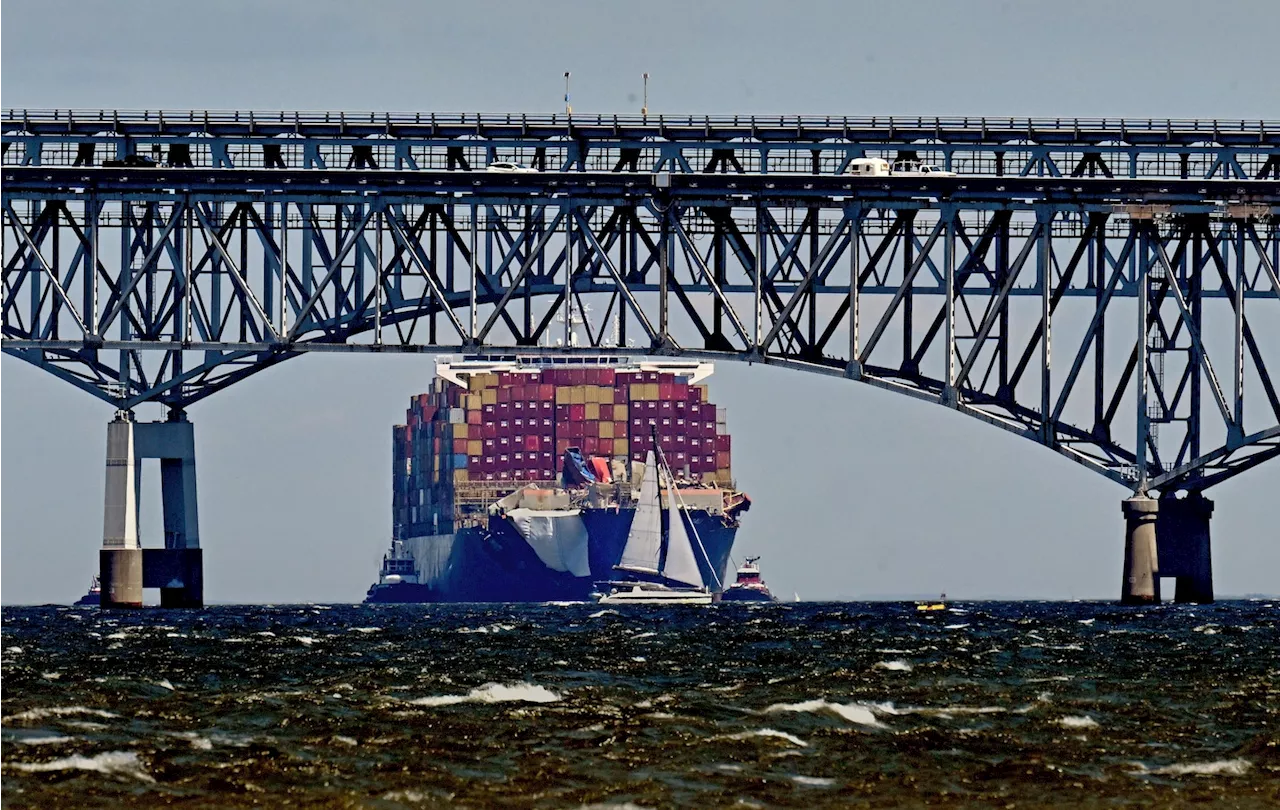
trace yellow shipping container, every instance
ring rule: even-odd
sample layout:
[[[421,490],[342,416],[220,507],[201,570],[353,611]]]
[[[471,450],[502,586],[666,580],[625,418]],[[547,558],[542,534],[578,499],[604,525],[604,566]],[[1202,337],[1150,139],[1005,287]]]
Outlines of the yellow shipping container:
[[[645,399],[647,400],[654,401],[659,400],[660,396],[659,383],[649,383],[645,385],[646,394]]]
[[[586,404],[586,386],[574,386],[570,388],[570,404]]]
[[[614,423],[609,421],[604,421],[599,423],[599,438],[604,439],[610,439],[614,438]],[[588,406],[588,418],[590,418],[589,414],[591,406]]]
[[[455,470],[453,478],[455,483],[464,483],[468,481],[468,470]]]
[[[465,396],[465,406],[468,411],[475,411],[481,409],[483,402],[482,395],[479,393],[472,393]]]
[[[585,412],[585,421],[598,421],[600,417],[599,409],[599,405],[593,402],[589,402],[584,404]]]
[[[465,424],[458,424],[453,426],[453,438],[458,439],[464,439],[468,438],[469,425]]]
[[[497,388],[485,388],[480,392],[482,405],[495,405],[497,401]]]
[[[564,405],[571,404],[571,389],[568,387],[557,387],[555,401],[557,405]]]
[[[483,439],[470,439],[467,444],[468,450],[468,455],[475,456],[481,455],[483,452]]]
[[[620,438],[615,438],[613,442],[613,455],[620,457],[627,457],[629,450],[629,445],[628,440],[624,437]]]
[[[629,399],[634,401],[643,399],[644,388],[644,384],[640,383],[631,383],[629,386]]]
[[[585,387],[585,402],[588,404],[598,404],[600,401],[600,386],[590,385]]]
[[[615,394],[615,389],[611,387],[601,387],[598,389],[599,395],[598,403],[611,405],[616,403]]]

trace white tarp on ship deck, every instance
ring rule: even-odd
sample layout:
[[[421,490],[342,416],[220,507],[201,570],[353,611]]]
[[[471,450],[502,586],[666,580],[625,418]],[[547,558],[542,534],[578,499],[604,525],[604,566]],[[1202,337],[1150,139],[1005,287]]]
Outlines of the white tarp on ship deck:
[[[518,508],[508,512],[507,517],[545,565],[556,571],[569,572],[578,578],[590,576],[588,533],[579,511],[555,511]]]

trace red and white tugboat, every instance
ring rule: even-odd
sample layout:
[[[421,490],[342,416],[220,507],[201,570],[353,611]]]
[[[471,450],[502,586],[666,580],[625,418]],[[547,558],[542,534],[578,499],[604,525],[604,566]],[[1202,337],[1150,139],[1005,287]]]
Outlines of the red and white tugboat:
[[[772,602],[777,601],[761,578],[758,562],[760,557],[746,557],[744,565],[737,569],[735,583],[726,588],[721,597],[722,602],[741,601]]]

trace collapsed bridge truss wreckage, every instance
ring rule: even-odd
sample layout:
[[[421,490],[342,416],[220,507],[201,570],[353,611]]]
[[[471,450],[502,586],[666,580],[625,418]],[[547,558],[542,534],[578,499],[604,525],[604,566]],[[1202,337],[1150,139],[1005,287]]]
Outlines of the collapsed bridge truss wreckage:
[[[1203,522],[1204,572],[1186,575],[1186,598],[1205,598],[1210,487],[1280,454],[1280,395],[1268,369],[1280,362],[1280,167],[1277,126],[1266,121],[1225,131],[1217,122],[1148,122],[1137,138],[1076,121],[1040,143],[972,132],[976,125],[870,124],[843,142],[820,126],[774,127],[772,141],[703,127],[628,121],[560,139],[530,126],[463,133],[437,122],[383,137],[294,124],[293,131],[215,117],[202,136],[189,134],[197,117],[160,132],[154,119],[106,122],[68,113],[6,117],[3,177],[3,348],[128,412],[146,402],[162,403],[179,422],[190,404],[278,362],[309,352],[644,353],[760,362],[848,378],[943,405],[1031,439],[1131,489],[1142,504],[1159,494],[1169,509],[1129,507],[1131,547],[1145,546],[1146,527]],[[956,176],[853,177],[843,172],[855,156],[905,156],[959,168]],[[488,173],[485,162],[531,154],[542,171]]]

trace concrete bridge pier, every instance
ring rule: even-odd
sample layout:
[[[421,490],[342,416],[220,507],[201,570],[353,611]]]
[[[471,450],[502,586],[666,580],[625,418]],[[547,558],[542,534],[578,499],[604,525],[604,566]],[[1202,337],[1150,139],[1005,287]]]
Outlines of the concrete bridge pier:
[[[103,546],[100,555],[101,606],[105,608],[141,607],[144,586],[161,589],[161,607],[203,607],[202,551],[199,546],[193,426],[182,412],[174,412],[166,422],[135,423],[130,412],[120,411],[108,426]],[[139,539],[138,522],[142,459],[160,459],[165,544],[163,549],[143,549]]]
[[[1141,604],[1160,603],[1159,567],[1157,552],[1157,537],[1158,501],[1142,494],[1122,501],[1122,512],[1125,518],[1125,547],[1121,597],[1121,604]]]
[[[1126,522],[1124,567],[1121,594],[1121,604],[1147,604],[1161,602],[1160,577],[1175,577],[1175,603],[1212,603],[1213,593],[1209,520],[1213,511],[1213,502],[1198,492],[1192,492],[1182,499],[1169,495],[1157,500],[1144,495],[1134,496],[1121,503]]]

